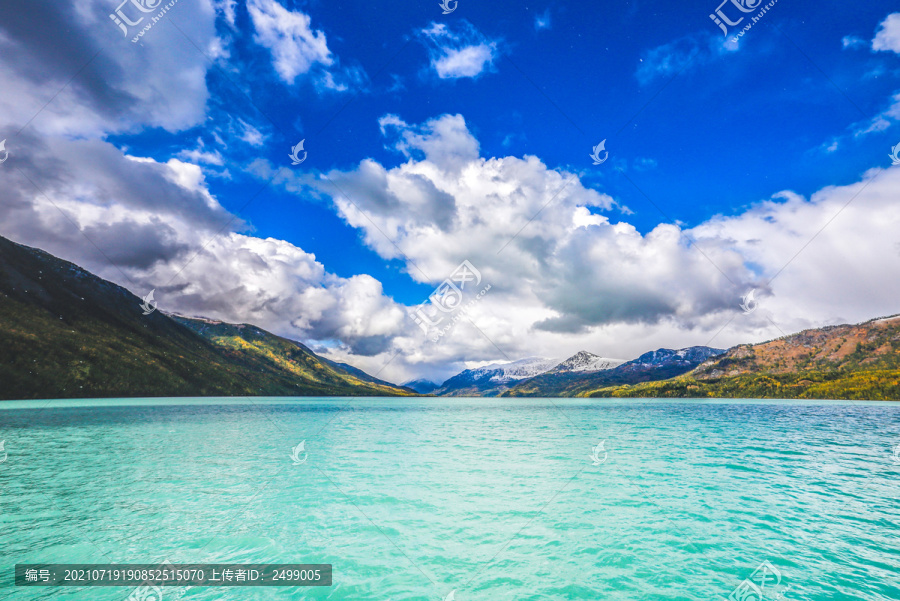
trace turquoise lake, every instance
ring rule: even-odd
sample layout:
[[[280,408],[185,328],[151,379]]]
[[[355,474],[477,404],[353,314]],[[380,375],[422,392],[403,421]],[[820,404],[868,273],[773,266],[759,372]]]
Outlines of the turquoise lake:
[[[0,406],[0,461],[0,587],[1,599],[126,600],[134,587],[44,588],[13,586],[13,566],[18,563],[326,563],[334,565],[334,586],[315,588],[163,588],[163,601],[288,599],[407,600],[468,600],[758,600],[746,583],[768,573],[761,590],[766,600],[900,600],[900,468],[892,453],[900,441],[900,403],[732,401],[618,401],[573,399],[266,399],[244,399],[3,402]],[[305,462],[295,465],[290,452],[303,440]]]

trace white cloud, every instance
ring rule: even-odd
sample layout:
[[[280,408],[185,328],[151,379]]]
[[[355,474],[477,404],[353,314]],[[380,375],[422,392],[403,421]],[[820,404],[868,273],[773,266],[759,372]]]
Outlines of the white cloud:
[[[900,211],[894,202],[900,185],[900,167],[887,170],[871,182],[824,189],[807,200],[788,191],[733,217],[716,217],[690,230],[664,223],[643,234],[630,224],[612,219],[613,198],[584,186],[578,174],[550,168],[535,156],[485,158],[461,115],[449,115],[412,125],[393,115],[379,120],[385,136],[406,162],[391,168],[367,159],[352,169],[327,173],[356,206],[324,182],[298,176],[279,182],[304,197],[311,185],[334,195],[334,207],[381,257],[401,259],[413,279],[435,286],[465,258],[475,264],[492,290],[469,312],[474,325],[463,319],[438,345],[425,340],[403,305],[392,300],[372,276],[337,277],[309,253],[284,240],[254,238],[208,191],[201,168],[187,161],[127,157],[107,142],[84,140],[21,144],[16,165],[43,185],[39,193],[16,171],[8,173],[6,202],[0,209],[0,234],[53,252],[142,294],[155,287],[162,309],[250,323],[305,342],[375,374],[399,351],[380,376],[396,381],[423,375],[439,379],[474,362],[534,355],[566,356],[582,349],[627,359],[655,347],[710,343],[722,346],[780,336],[770,317],[784,332],[895,312],[900,289],[900,259],[897,252]],[[760,309],[749,317],[739,313],[739,297],[752,287],[760,288]],[[85,235],[116,264],[115,268],[84,239]],[[787,263],[788,267],[768,287],[764,283]]]
[[[32,145],[18,149],[17,167],[42,184],[40,192],[16,171],[7,174],[10,197],[0,208],[0,235],[41,248],[86,267],[92,272],[123,285],[141,295],[154,288],[162,309],[192,315],[201,315],[233,322],[249,322],[294,339],[336,341],[347,351],[358,356],[374,355],[390,345],[391,338],[402,334],[406,317],[404,309],[385,295],[380,282],[365,274],[342,278],[329,273],[313,256],[287,241],[249,236],[245,222],[228,213],[209,191],[201,167],[174,158],[163,164],[150,158],[126,156],[105,141],[60,141],[52,151],[35,152]]]
[[[254,40],[271,51],[274,68],[284,82],[292,85],[300,75],[310,72],[315,66],[330,67],[335,61],[327,45],[325,33],[311,28],[311,18],[302,12],[286,10],[277,0],[249,0],[247,6],[256,34]]]
[[[216,10],[222,14],[225,19],[232,27],[235,25],[237,0],[215,0]]]
[[[268,136],[262,133],[255,127],[247,123],[242,119],[238,118],[238,130],[240,139],[255,147],[259,147],[263,145],[268,138]]]
[[[218,150],[214,150],[210,151],[206,150],[205,145],[202,139],[198,138],[197,142],[198,146],[194,149],[185,149],[179,152],[177,156],[182,159],[195,163],[200,163],[208,165],[220,166],[224,166],[224,159]]]
[[[551,19],[550,10],[548,7],[543,13],[537,14],[535,16],[534,26],[536,31],[547,30],[551,29]]]
[[[154,287],[163,308],[236,321],[253,321],[280,334],[312,340],[337,340],[342,350],[362,356],[382,348],[391,324],[401,323],[402,309],[382,292],[381,284],[366,274],[343,278],[332,275],[311,255],[287,242],[253,237],[244,221],[225,210],[208,189],[205,174],[228,175],[208,169],[225,164],[219,150],[207,147],[202,138],[166,162],[130,155],[104,140],[107,135],[159,127],[175,132],[202,124],[207,118],[206,59],[173,27],[155,27],[133,48],[126,39],[126,52],[104,52],[89,60],[110,38],[121,34],[108,17],[110,5],[99,1],[72,7],[42,0],[19,7],[28,14],[0,25],[0,129],[17,132],[44,104],[48,105],[22,132],[6,140],[13,157],[4,166],[4,198],[0,206],[0,235],[43,249],[79,264],[142,295]],[[177,4],[181,26],[201,47],[221,47],[214,28],[215,10],[209,0]],[[237,140],[259,147],[268,135],[237,116],[209,132],[222,149]],[[43,23],[40,32],[15,26],[30,19]],[[79,76],[64,88],[74,69],[84,66]],[[227,12],[233,3],[217,3],[218,8]]]
[[[208,94],[205,77],[207,59],[174,27],[157,26],[148,31],[139,45],[130,42],[109,18],[109,13],[116,7],[103,0],[89,0],[76,4],[37,0],[26,4],[8,6],[9,18],[0,23],[0,92],[0,121],[16,131],[30,121],[29,127],[43,133],[83,137],[95,137],[114,133],[135,132],[145,127],[159,127],[173,133],[203,122]],[[212,50],[221,46],[215,31],[215,12],[209,0],[176,3],[167,18],[177,18],[184,33],[200,47]],[[39,22],[41,27],[25,26]]]
[[[469,24],[464,21],[457,31],[452,31],[444,24],[432,23],[430,27],[420,31],[429,48],[431,66],[440,79],[474,78],[491,69],[495,60],[498,56],[498,42],[486,39]]]
[[[724,40],[709,33],[685,36],[669,43],[650,49],[642,54],[635,75],[641,85],[647,85],[658,79],[670,78],[683,71],[693,67],[697,67],[711,62],[721,57],[739,50],[739,45],[730,38]]]
[[[822,190],[807,199],[786,191],[736,216],[714,218],[691,229],[664,223],[644,233],[622,219],[613,197],[585,186],[579,173],[549,166],[536,156],[482,156],[479,143],[461,115],[446,115],[415,125],[389,114],[380,120],[381,130],[403,164],[387,166],[370,159],[327,174],[355,204],[311,173],[287,172],[275,183],[305,197],[332,195],[335,209],[381,257],[400,259],[413,280],[435,286],[466,258],[478,267],[492,290],[469,314],[477,328],[464,320],[437,346],[425,340],[403,306],[385,293],[380,282],[365,273],[340,278],[308,252],[286,241],[256,237],[210,193],[205,177],[221,156],[201,142],[166,162],[131,156],[104,140],[107,135],[153,127],[176,131],[199,125],[207,118],[206,62],[173,27],[156,27],[144,37],[141,52],[103,53],[7,147],[13,154],[4,167],[4,197],[0,207],[0,234],[72,260],[141,294],[155,287],[163,309],[257,324],[277,333],[329,348],[329,354],[375,373],[400,350],[381,376],[398,381],[421,375],[439,378],[469,363],[538,354],[562,357],[582,349],[627,359],[655,347],[709,343],[723,346],[781,335],[766,318],[772,318],[785,331],[896,312],[900,288],[900,210],[896,205],[900,168],[890,168],[871,180]],[[0,127],[15,132],[72,77],[66,57],[88,60],[109,34],[108,4],[88,2],[76,12],[37,0],[23,9],[46,26],[39,36],[4,24],[0,44]],[[177,4],[190,35],[206,48],[217,43],[211,2]],[[215,134],[262,145],[266,134],[237,118]],[[751,287],[761,288],[760,310],[748,317],[739,313],[738,298]],[[434,26],[431,33],[473,46],[492,43]],[[888,123],[900,119],[900,94],[879,116]],[[274,173],[264,160],[255,162],[253,173]],[[790,261],[770,286],[764,284]]]
[[[900,261],[897,229],[900,224],[900,209],[895,201],[900,184],[900,168],[893,167],[884,171],[874,170],[857,183],[823,188],[808,199],[791,192],[785,192],[755,206],[743,214],[725,218],[714,218],[691,231],[696,236],[725,240],[750,263],[760,265],[766,277],[773,277],[783,268],[771,285],[771,294],[762,303],[786,332],[830,323],[852,322],[900,311]]]
[[[335,193],[334,202],[346,221],[364,232],[366,243],[384,257],[406,260],[409,275],[419,281],[438,284],[465,258],[473,262],[493,286],[490,294],[476,310],[489,320],[489,338],[505,341],[511,354],[527,352],[527,340],[537,332],[542,336],[580,335],[611,323],[654,323],[677,316],[694,317],[732,304],[728,284],[714,265],[688,246],[686,236],[675,226],[660,226],[644,237],[631,224],[611,222],[603,213],[616,205],[610,197],[584,187],[576,174],[551,170],[536,157],[480,158],[477,141],[468,131],[462,116],[445,116],[414,127],[393,116],[382,119],[383,130],[396,134],[396,148],[411,160],[390,170],[368,159],[354,170],[327,174],[352,200]],[[749,281],[750,275],[737,254],[719,248],[717,260],[736,282]]]
[[[639,171],[644,171],[651,170],[657,168],[658,163],[655,159],[651,158],[642,157],[635,159],[633,164],[635,169]]]
[[[284,82],[292,86],[301,75],[308,75],[317,92],[342,92],[365,83],[366,77],[362,68],[350,66],[344,68],[328,47],[324,31],[312,28],[310,16],[299,11],[292,11],[285,8],[276,0],[248,0],[247,7],[255,32],[254,40],[271,52],[274,70]]]
[[[868,121],[854,126],[854,137],[861,137],[872,133],[876,133],[884,131],[890,128],[894,122],[900,121],[900,92],[897,92],[892,96],[889,107]]]
[[[873,133],[881,132],[889,128],[891,125],[890,121],[889,121],[880,115],[875,117],[865,126],[854,132],[854,136],[858,137],[867,135]]]
[[[900,13],[894,13],[887,16],[885,20],[880,25],[875,37],[872,41],[872,49],[876,51],[888,51],[900,53]]]
[[[856,36],[849,35],[842,38],[842,46],[844,49],[851,48],[859,48],[867,46],[868,44],[866,41]]]
[[[470,133],[462,116],[458,115],[432,120],[420,126],[410,126],[395,115],[388,115],[381,118],[379,122],[382,134],[396,139],[393,144],[394,149],[400,151],[405,157],[422,156],[427,160],[448,168],[454,166],[458,167],[479,157],[479,143]]]
[[[536,354],[565,356],[583,348],[611,356],[631,357],[655,347],[713,343],[723,346],[772,338],[800,329],[895,312],[900,285],[900,263],[896,250],[900,211],[890,203],[900,185],[900,169],[890,169],[872,182],[824,189],[807,199],[786,191],[734,217],[716,217],[691,229],[663,223],[644,235],[627,222],[614,221],[608,211],[616,205],[610,197],[584,187],[578,175],[548,168],[536,156],[480,158],[477,143],[460,115],[448,115],[413,126],[392,115],[381,119],[383,129],[407,162],[391,169],[366,159],[354,169],[327,174],[353,202],[323,182],[318,190],[332,193],[336,208],[348,223],[362,231],[367,244],[386,259],[401,259],[412,279],[436,285],[464,259],[471,261],[493,288],[468,314],[478,329],[464,320],[437,346],[427,342],[409,318],[397,325],[404,331],[390,342],[401,354],[386,371],[402,376],[442,374],[447,365],[503,358],[497,347],[512,358]],[[739,309],[740,296],[757,287],[761,310],[746,317]],[[386,352],[368,360],[372,369],[391,356]],[[859,196],[829,225],[829,221],[858,192]],[[765,283],[787,264],[787,268],[769,286]],[[872,291],[885,277],[892,282]]]

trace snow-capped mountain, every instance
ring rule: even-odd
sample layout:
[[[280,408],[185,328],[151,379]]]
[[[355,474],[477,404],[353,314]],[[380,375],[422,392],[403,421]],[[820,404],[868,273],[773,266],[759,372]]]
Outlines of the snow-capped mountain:
[[[702,346],[696,346],[675,350],[663,348],[645,353],[634,360],[629,362],[629,366],[633,369],[650,367],[671,366],[689,366],[694,367],[714,356],[724,353],[725,349],[718,349]]]
[[[624,360],[606,358],[586,351],[582,351],[566,359],[531,357],[504,364],[498,363],[463,371],[444,382],[433,394],[445,396],[491,396],[500,394],[522,382],[544,374],[587,374],[612,369],[624,363]]]
[[[677,350],[667,349],[659,349],[645,353],[632,361],[622,362],[611,368],[595,371],[567,371],[555,369],[530,379],[518,382],[508,391],[504,392],[503,396],[528,396],[541,397],[574,396],[604,387],[667,379],[688,372],[710,358],[725,352],[724,350],[701,346],[696,346]],[[584,362],[588,362],[589,358],[584,358]]]
[[[434,394],[446,396],[494,396],[501,393],[518,382],[544,373],[560,363],[559,358],[551,359],[536,357],[530,357],[509,363],[501,364],[492,364],[478,368],[464,370],[446,381],[441,386]]]
[[[625,363],[626,360],[607,358],[585,351],[580,351],[571,357],[560,363],[550,370],[550,373],[581,372],[596,372],[611,369]]]
[[[461,372],[464,373],[469,372],[476,378],[489,378],[492,382],[502,383],[536,376],[549,370],[560,363],[558,358],[551,359],[536,357],[531,357],[504,364],[493,364]]]

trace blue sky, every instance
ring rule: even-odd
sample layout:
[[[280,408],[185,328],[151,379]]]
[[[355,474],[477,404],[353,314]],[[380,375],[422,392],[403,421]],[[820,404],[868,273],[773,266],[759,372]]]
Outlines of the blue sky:
[[[446,16],[426,2],[388,11],[366,2],[291,3],[284,7],[307,14],[343,67],[364,74],[343,93],[317,91],[311,77],[301,73],[291,86],[279,78],[268,51],[253,42],[251,19],[242,5],[236,8],[235,30],[219,25],[232,39],[234,75],[210,71],[212,102],[270,136],[259,155],[283,165],[287,149],[304,137],[311,156],[305,170],[341,169],[369,157],[385,165],[397,165],[404,157],[385,149],[377,119],[390,112],[413,124],[444,114],[462,114],[488,156],[537,154],[548,166],[582,172],[591,187],[609,193],[634,213],[628,219],[644,233],[668,217],[692,226],[718,213],[731,214],[786,187],[805,195],[827,185],[853,182],[862,168],[880,161],[894,131],[854,140],[848,127],[886,109],[900,69],[894,55],[870,53],[868,45],[846,49],[842,41],[847,35],[869,40],[892,6],[886,1],[864,5],[781,3],[731,51],[720,48],[723,37],[700,2],[692,9],[670,3],[623,3],[605,8],[548,4],[524,8],[520,3],[464,3]],[[400,262],[386,263],[361,242],[357,231],[325,207],[268,190],[242,213],[260,236],[286,239],[313,253],[335,273],[347,277],[362,271],[376,276],[395,299],[412,305],[431,290],[405,276]],[[420,31],[437,23],[462,36],[496,45],[492,61],[478,76],[442,79],[429,66],[429,49]],[[230,169],[236,180],[211,180],[210,188],[227,209],[237,211],[259,183]],[[203,125],[165,140],[174,156],[199,137],[228,158]],[[113,138],[114,143],[158,153],[160,141],[144,133]],[[598,171],[590,169],[589,149],[605,137],[613,160]],[[655,208],[617,169],[623,169],[666,215]],[[826,151],[835,138],[847,138],[836,152]],[[249,158],[239,148],[234,162]],[[550,23],[539,29],[538,18]]]
[[[777,2],[742,37],[725,36],[710,18],[717,2],[477,3],[462,0],[446,16],[436,1],[393,7],[358,2],[180,1],[135,44],[108,20],[118,3],[95,1],[85,10],[36,3],[60,29],[59,50],[51,58],[12,11],[1,23],[10,40],[4,60],[7,146],[34,167],[41,148],[101,149],[108,167],[72,167],[69,187],[90,190],[60,201],[52,175],[37,175],[53,191],[37,196],[8,168],[8,186],[20,186],[26,212],[10,214],[2,234],[80,262],[138,292],[155,287],[164,309],[257,323],[395,380],[424,375],[438,379],[468,365],[532,355],[563,356],[583,349],[625,359],[656,346],[755,341],[804,327],[891,312],[891,290],[849,298],[827,290],[818,265],[809,264],[790,289],[777,290],[768,282],[834,213],[827,210],[874,176],[882,178],[865,193],[889,197],[893,186],[890,151],[900,140],[900,17],[892,18],[893,3]],[[437,345],[411,341],[409,313],[465,258],[481,269],[494,288],[468,326],[459,326]],[[109,191],[144,170],[191,197],[180,207],[153,204],[151,188],[143,200],[124,201]],[[224,266],[213,254],[221,230],[253,257],[201,286],[202,262]],[[754,287],[772,300],[770,315],[735,319],[736,299]],[[38,205],[44,195],[76,221],[81,236],[61,233]],[[845,253],[847,273],[859,273],[859,263],[885,249]],[[300,277],[304,284],[256,290],[251,271],[263,282]],[[266,239],[278,240],[277,265],[255,254]],[[610,160],[593,166],[590,149],[605,138]],[[308,159],[293,167],[287,154],[303,138]],[[26,75],[9,58],[17,50],[36,75]],[[187,227],[204,210],[209,229]],[[127,251],[126,229],[143,244]],[[894,244],[871,232],[864,243]],[[674,231],[674,247],[653,246]],[[848,232],[866,229],[846,218]],[[771,233],[773,253],[760,251]],[[101,247],[112,262],[91,253]],[[821,222],[803,216],[814,208]],[[743,15],[730,3],[722,11]]]

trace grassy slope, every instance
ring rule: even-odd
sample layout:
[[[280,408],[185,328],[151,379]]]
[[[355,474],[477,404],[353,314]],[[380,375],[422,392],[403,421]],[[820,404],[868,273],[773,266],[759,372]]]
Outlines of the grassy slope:
[[[158,311],[144,317],[139,307],[140,300],[124,289],[39,250],[25,247],[0,237],[0,399],[100,397],[248,395],[375,395],[408,394],[406,390],[368,383],[326,365],[304,347],[269,334],[252,344],[239,336],[225,336],[209,340]]]
[[[862,324],[836,326],[803,332],[758,345],[742,345],[731,349],[724,355],[703,364],[690,373],[670,380],[627,386],[604,387],[587,392],[584,396],[605,397],[683,397],[844,399],[900,400],[900,316],[869,321]]]
[[[379,380],[351,366],[344,367],[340,364],[317,356],[303,344],[277,336],[250,324],[229,324],[212,320],[172,316],[176,321],[186,326],[230,353],[256,357],[313,384],[324,386],[334,390],[345,390],[340,394],[357,395],[414,395],[414,391]]]

